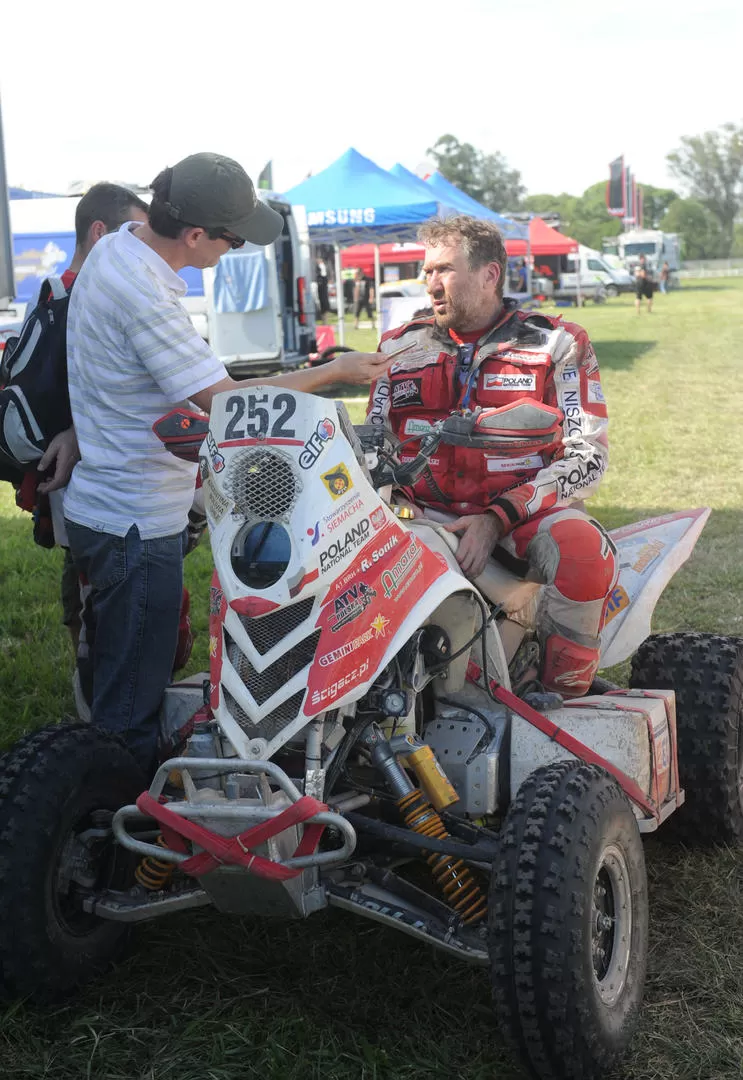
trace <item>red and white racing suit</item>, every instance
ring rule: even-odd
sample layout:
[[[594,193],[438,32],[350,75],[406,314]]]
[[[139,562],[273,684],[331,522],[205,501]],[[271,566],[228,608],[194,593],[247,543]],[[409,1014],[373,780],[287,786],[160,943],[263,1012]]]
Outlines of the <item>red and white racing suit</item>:
[[[383,335],[379,349],[387,353],[412,345],[372,387],[366,423],[388,427],[400,441],[425,434],[432,423],[463,407],[501,407],[526,398],[556,407],[558,420],[552,441],[537,452],[486,450],[441,444],[430,462],[430,469],[403,495],[420,505],[464,516],[489,511],[497,516],[504,532],[495,554],[544,583],[536,628],[542,648],[542,681],[545,687],[570,697],[587,693],[598,666],[600,633],[615,574],[614,547],[599,524],[583,513],[581,501],[594,493],[608,463],[607,413],[595,354],[584,328],[543,314],[519,311],[515,302],[507,299],[495,325],[473,344],[458,344],[453,335],[436,328],[433,318],[419,318]],[[399,452],[403,462],[416,457],[419,443],[415,440]]]

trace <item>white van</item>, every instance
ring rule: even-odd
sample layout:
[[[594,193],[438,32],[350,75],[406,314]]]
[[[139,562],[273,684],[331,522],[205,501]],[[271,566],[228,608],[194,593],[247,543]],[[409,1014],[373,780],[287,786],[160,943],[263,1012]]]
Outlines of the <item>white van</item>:
[[[187,266],[180,274],[188,288],[182,302],[197,329],[236,377],[267,374],[300,366],[315,349],[315,312],[311,288],[309,239],[304,208],[291,205],[282,195],[261,191],[258,195],[282,216],[284,224],[280,237],[266,249],[247,245],[223,257],[217,267],[204,272]],[[2,325],[22,321],[27,302],[38,294],[39,285],[46,276],[59,276],[70,263],[75,246],[74,215],[80,197],[11,200],[10,211],[16,291],[11,314],[2,313]]]
[[[634,291],[634,279],[627,271],[610,266],[601,253],[580,244],[578,254],[570,254],[563,256],[565,270],[560,275],[560,293],[569,289],[572,296],[577,290],[577,275],[579,266],[581,292],[592,298],[596,298],[595,294],[601,289],[607,297],[616,296],[623,292]]]

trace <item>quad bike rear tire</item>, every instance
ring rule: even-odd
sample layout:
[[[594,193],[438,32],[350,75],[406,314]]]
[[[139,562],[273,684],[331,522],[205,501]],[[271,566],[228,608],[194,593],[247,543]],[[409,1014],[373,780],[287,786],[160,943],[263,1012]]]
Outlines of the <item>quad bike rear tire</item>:
[[[637,688],[670,688],[676,691],[679,769],[680,783],[685,792],[685,803],[668,821],[677,837],[698,845],[743,843],[743,638],[689,632],[653,635],[642,644],[633,658],[630,685]]]
[[[54,1000],[103,971],[122,949],[126,935],[126,926],[84,912],[81,901],[88,892],[108,886],[127,887],[131,882],[131,856],[115,845],[99,811],[113,811],[133,801],[145,785],[144,774],[122,743],[90,725],[49,726],[24,737],[0,759],[0,993],[3,997],[30,996],[39,1001]]]
[[[508,811],[501,834],[501,854],[493,869],[490,889],[488,934],[493,992],[499,1023],[507,1042],[540,1080],[589,1080],[605,1076],[617,1063],[634,1035],[642,999],[648,950],[648,899],[643,847],[633,811],[617,783],[602,769],[571,760],[536,769],[522,786]]]

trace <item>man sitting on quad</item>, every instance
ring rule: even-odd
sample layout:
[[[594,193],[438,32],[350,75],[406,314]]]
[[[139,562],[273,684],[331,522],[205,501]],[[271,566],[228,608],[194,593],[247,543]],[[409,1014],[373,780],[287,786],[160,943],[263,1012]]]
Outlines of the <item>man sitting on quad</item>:
[[[497,452],[441,443],[424,475],[410,488],[396,494],[397,502],[408,502],[416,515],[426,508],[458,515],[445,527],[462,535],[456,559],[469,578],[478,578],[492,554],[510,568],[545,584],[537,624],[542,657],[540,678],[545,690],[576,697],[587,693],[599,665],[600,635],[615,574],[613,545],[600,525],[584,513],[581,501],[594,493],[608,463],[607,413],[595,354],[584,328],[555,317],[519,310],[515,300],[502,298],[507,256],[499,230],[491,223],[463,216],[428,222],[418,233],[426,248],[424,271],[433,310],[383,335],[379,349],[387,353],[412,345],[372,387],[366,423],[386,426],[405,445],[401,459],[415,457],[419,443],[410,439],[427,433],[432,423],[464,408],[498,408],[525,399],[557,407],[562,413],[561,430],[541,452]]]

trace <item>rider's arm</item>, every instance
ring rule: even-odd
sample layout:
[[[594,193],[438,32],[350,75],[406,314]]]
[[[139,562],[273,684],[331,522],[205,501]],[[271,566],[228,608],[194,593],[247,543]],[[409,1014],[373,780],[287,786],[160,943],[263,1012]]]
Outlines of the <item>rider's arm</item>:
[[[553,398],[564,414],[562,425],[561,456],[554,456],[531,480],[496,497],[489,508],[500,520],[505,534],[532,517],[553,507],[564,507],[588,498],[595,493],[608,464],[607,412],[600,381],[598,365],[594,351],[585,330],[574,324],[565,323],[554,348]]]
[[[280,386],[309,393],[337,384],[366,385],[376,379],[379,373],[385,371],[391,359],[380,353],[365,353],[349,352],[341,355],[329,363],[288,373],[237,381],[228,376],[195,394],[191,395],[191,399],[202,411],[209,412],[213,397],[220,392],[267,385]]]

